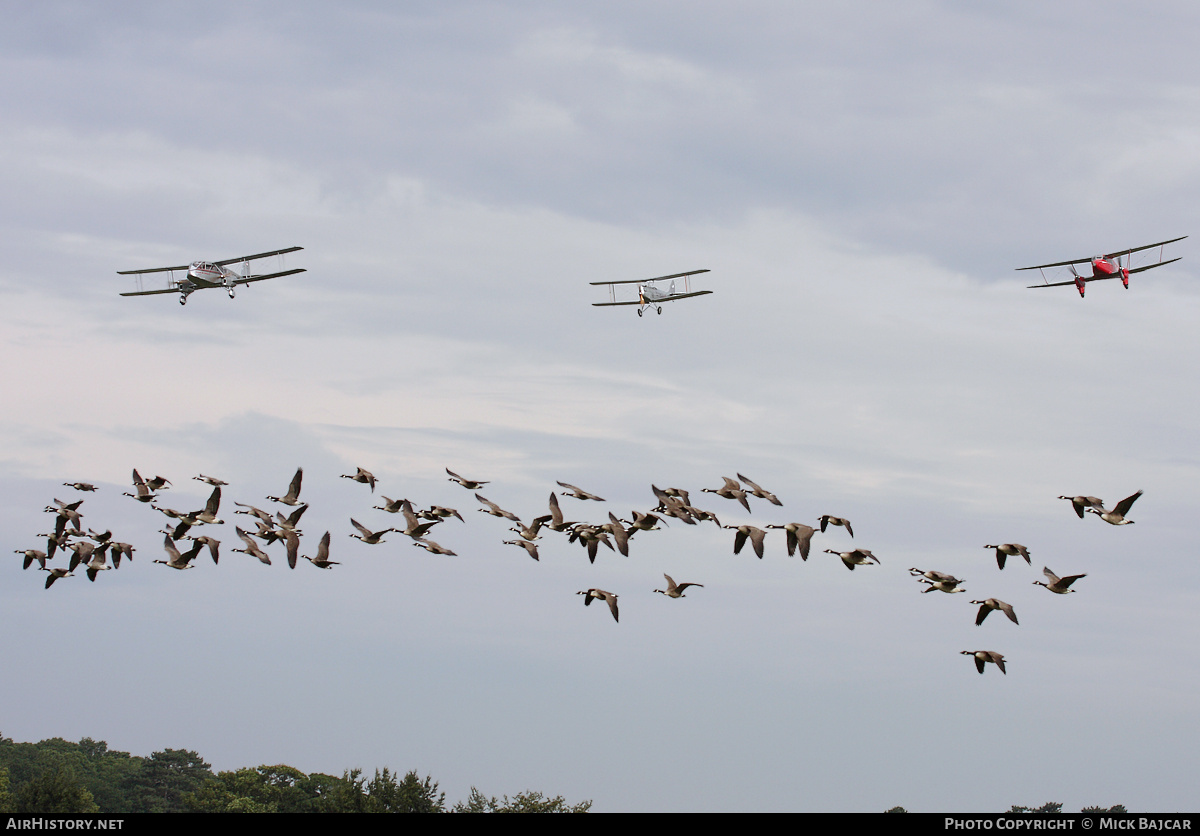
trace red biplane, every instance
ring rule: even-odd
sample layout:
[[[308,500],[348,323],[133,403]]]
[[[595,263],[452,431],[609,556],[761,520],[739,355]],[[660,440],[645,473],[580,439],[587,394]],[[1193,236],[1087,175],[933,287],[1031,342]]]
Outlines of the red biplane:
[[[1075,285],[1081,297],[1084,297],[1086,283],[1101,280],[1120,278],[1125,288],[1129,288],[1129,277],[1133,274],[1178,261],[1179,257],[1163,261],[1161,248],[1167,244],[1182,240],[1189,236],[1183,236],[1175,239],[1092,257],[1022,268],[1017,270],[1031,270],[1067,266],[1073,276],[1072,280],[1028,286],[1032,288]],[[1135,253],[1160,247],[1159,261],[1135,268],[1130,269],[1130,256]],[[1083,276],[1076,270],[1075,264],[1089,264],[1092,268],[1092,276]]]

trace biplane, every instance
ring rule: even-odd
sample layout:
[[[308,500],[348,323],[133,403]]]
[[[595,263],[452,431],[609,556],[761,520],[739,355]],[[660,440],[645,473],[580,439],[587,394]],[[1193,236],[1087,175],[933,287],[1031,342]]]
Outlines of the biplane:
[[[630,280],[606,282],[592,282],[591,285],[607,285],[610,290],[610,302],[593,303],[594,306],[611,306],[638,305],[638,315],[642,316],[647,308],[655,308],[658,314],[662,313],[661,303],[710,294],[714,291],[706,290],[692,291],[690,287],[690,276],[710,272],[706,269],[692,271],[659,277],[647,280]],[[634,301],[616,301],[615,285],[636,284],[638,299]],[[677,291],[675,279],[684,279],[684,286],[682,292]],[[666,288],[659,287],[655,282],[671,281]]]
[[[166,272],[171,273],[166,288],[151,290],[140,290],[119,294],[123,296],[139,296],[172,293],[179,293],[179,304],[185,305],[190,294],[199,289],[225,288],[230,298],[234,298],[236,286],[304,272],[304,267],[265,274],[254,275],[249,273],[250,261],[302,250],[299,246],[214,262],[197,261],[187,265],[126,271],[118,271],[118,275],[139,275]],[[229,269],[227,265],[242,263],[241,273]],[[185,275],[177,280],[174,275],[175,271],[185,271]]]
[[[1075,285],[1082,299],[1085,294],[1086,283],[1094,281],[1119,278],[1128,290],[1130,275],[1178,261],[1180,257],[1162,261],[1162,249],[1167,244],[1182,240],[1189,236],[1183,236],[1178,238],[1153,244],[1118,251],[1102,255],[1017,269],[1026,270],[1060,267],[1068,266],[1073,277],[1071,280],[1051,283],[1045,281],[1046,277],[1043,271],[1043,284],[1028,287],[1035,288]],[[1160,248],[1159,261],[1135,268],[1130,268],[1131,254],[1155,248]],[[1092,276],[1081,275],[1075,268],[1075,264],[1091,264]]]

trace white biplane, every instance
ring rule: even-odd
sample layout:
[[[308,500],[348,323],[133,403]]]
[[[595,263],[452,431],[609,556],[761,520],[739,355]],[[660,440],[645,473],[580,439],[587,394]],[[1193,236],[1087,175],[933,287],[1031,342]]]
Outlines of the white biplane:
[[[123,296],[139,296],[172,293],[179,293],[179,304],[184,305],[192,292],[200,289],[225,288],[230,298],[235,298],[235,286],[305,272],[304,268],[291,269],[267,274],[253,275],[249,273],[249,261],[299,251],[303,247],[295,246],[289,248],[214,262],[196,261],[189,265],[126,271],[118,271],[118,275],[139,275],[163,272],[171,272],[166,288],[154,290],[141,290],[119,294]],[[228,269],[227,265],[241,263],[241,273]],[[183,278],[175,279],[174,271],[186,271]]]
[[[607,285],[610,289],[610,302],[593,303],[594,306],[609,306],[638,305],[638,315],[642,316],[647,308],[654,307],[658,314],[662,313],[661,303],[713,293],[709,290],[690,291],[690,276],[711,271],[704,269],[682,273],[669,275],[646,280],[631,280],[607,282],[592,282],[591,285]],[[615,301],[615,284],[636,284],[638,297],[637,301]],[[675,279],[684,278],[684,288],[682,292],[677,292]],[[653,283],[670,280],[668,288],[661,288]]]

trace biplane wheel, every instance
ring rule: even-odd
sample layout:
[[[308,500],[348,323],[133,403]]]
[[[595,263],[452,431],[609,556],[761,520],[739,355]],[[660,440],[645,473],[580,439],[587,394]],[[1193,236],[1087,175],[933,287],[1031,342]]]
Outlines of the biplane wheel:
[[[661,316],[662,310],[661,306],[658,306],[657,309],[657,314]]]
[[[638,315],[639,317],[643,316],[644,311],[641,309],[638,310]]]
[[[230,299],[234,299],[235,298],[235,294],[233,289],[229,289],[228,294]]]
[[[186,296],[181,296],[179,300],[180,305],[186,305],[187,300]]]

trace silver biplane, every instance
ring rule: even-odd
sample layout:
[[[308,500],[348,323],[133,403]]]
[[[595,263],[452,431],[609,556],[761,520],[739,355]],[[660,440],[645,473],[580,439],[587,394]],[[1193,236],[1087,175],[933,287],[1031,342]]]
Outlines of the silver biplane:
[[[690,287],[690,276],[711,271],[703,269],[644,280],[632,280],[605,282],[592,282],[591,285],[607,285],[610,290],[610,302],[593,303],[594,306],[611,306],[638,305],[638,315],[642,316],[647,308],[654,307],[658,314],[662,313],[661,303],[713,293],[709,290],[692,291]],[[634,301],[616,301],[615,286],[622,284],[636,284],[638,299]],[[682,293],[677,291],[675,279],[684,278]],[[670,284],[664,289],[654,283],[670,280]]]
[[[255,275],[249,273],[250,261],[298,251],[303,247],[296,246],[289,248],[214,262],[196,261],[189,265],[126,271],[118,271],[118,275],[139,275],[164,272],[171,273],[166,288],[153,290],[140,290],[119,294],[123,296],[139,296],[172,293],[178,293],[180,305],[186,304],[188,296],[193,292],[200,289],[225,288],[230,298],[235,298],[235,286],[305,272],[304,267],[265,274]],[[241,263],[241,273],[229,269],[227,265]],[[175,271],[185,271],[185,275],[177,280],[174,276]]]

